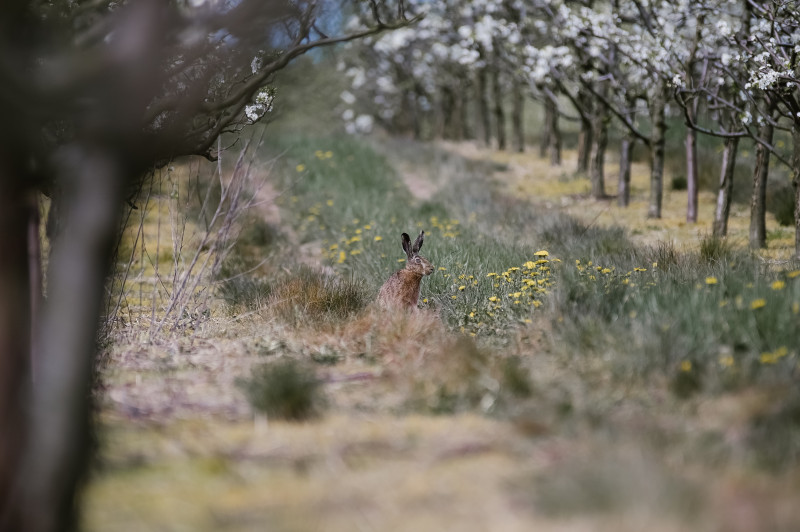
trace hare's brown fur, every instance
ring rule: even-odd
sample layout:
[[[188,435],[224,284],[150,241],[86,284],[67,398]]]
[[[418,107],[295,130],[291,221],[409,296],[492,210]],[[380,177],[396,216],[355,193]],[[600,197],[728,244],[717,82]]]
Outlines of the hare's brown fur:
[[[393,273],[381,288],[378,297],[378,302],[385,307],[397,307],[411,309],[417,309],[420,290],[420,284],[423,276],[433,273],[434,268],[429,260],[419,255],[419,250],[421,249],[424,237],[424,231],[421,231],[415,242],[411,243],[410,238],[406,233],[402,233],[402,241],[403,249],[406,253],[407,259],[405,268]]]

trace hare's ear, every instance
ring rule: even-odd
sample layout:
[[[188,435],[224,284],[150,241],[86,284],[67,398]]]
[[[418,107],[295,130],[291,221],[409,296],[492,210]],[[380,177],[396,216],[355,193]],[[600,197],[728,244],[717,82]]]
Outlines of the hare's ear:
[[[412,249],[409,235],[406,233],[402,233],[402,247],[407,256],[410,256],[412,252],[411,249]]]
[[[424,236],[424,231],[420,231],[420,233],[416,239],[412,247],[412,251],[415,253],[419,252],[423,244]]]

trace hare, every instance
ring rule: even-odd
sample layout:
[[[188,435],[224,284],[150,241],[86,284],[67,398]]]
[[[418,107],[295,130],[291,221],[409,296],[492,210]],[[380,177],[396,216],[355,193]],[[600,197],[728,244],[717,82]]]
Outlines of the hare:
[[[385,307],[402,308],[416,310],[419,298],[421,278],[434,272],[434,268],[430,261],[418,254],[422,246],[424,237],[424,231],[420,231],[419,235],[412,245],[408,233],[402,233],[402,247],[407,256],[406,267],[396,272],[382,285],[378,297],[378,303]]]

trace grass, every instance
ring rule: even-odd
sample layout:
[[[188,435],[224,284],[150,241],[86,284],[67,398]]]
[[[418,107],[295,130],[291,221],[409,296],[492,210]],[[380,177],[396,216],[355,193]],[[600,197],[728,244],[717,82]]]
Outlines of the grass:
[[[239,243],[220,272],[208,316],[191,334],[164,336],[149,345],[121,338],[109,348],[100,407],[103,466],[94,473],[87,492],[86,530],[150,528],[208,530],[308,529],[563,529],[565,524],[595,530],[718,530],[735,525],[734,510],[746,503],[756,518],[751,530],[792,530],[800,520],[795,504],[800,457],[797,376],[800,349],[795,332],[800,324],[800,265],[782,259],[784,235],[776,233],[766,254],[755,255],[743,248],[746,225],[735,209],[728,240],[707,236],[712,197],[701,193],[701,225],[682,224],[686,192],[665,191],[664,220],[646,220],[646,167],[634,165],[632,205],[628,210],[586,198],[587,181],[526,154],[493,153],[468,145],[423,145],[402,141],[295,135],[269,138],[259,159],[272,161],[270,187],[279,212],[256,211],[244,222]],[[418,313],[384,312],[371,304],[381,284],[404,262],[399,233],[427,231],[422,253],[435,264],[436,273],[423,279]],[[253,411],[267,411],[269,426],[253,419]]]

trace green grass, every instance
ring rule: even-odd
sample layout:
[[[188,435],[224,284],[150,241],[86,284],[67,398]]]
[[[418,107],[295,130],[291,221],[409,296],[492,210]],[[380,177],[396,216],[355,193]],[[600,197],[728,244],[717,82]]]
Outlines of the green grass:
[[[499,196],[485,181],[486,167],[463,168],[457,196],[447,187],[427,201],[413,199],[383,158],[357,140],[345,138],[294,139],[284,162],[286,174],[306,173],[283,206],[291,213],[304,240],[319,240],[327,264],[343,277],[358,276],[373,294],[393,270],[403,266],[399,234],[425,228],[426,238],[422,253],[431,259],[438,271],[422,281],[421,306],[437,310],[452,330],[471,334],[479,339],[503,338],[540,316],[552,322],[552,349],[567,351],[573,357],[602,357],[621,379],[643,379],[656,372],[670,377],[679,396],[703,390],[717,391],[759,382],[793,382],[800,349],[795,333],[800,321],[800,279],[793,273],[772,271],[754,257],[722,240],[705,237],[698,253],[680,252],[668,243],[637,247],[628,239],[625,230],[583,224],[571,218]]]

